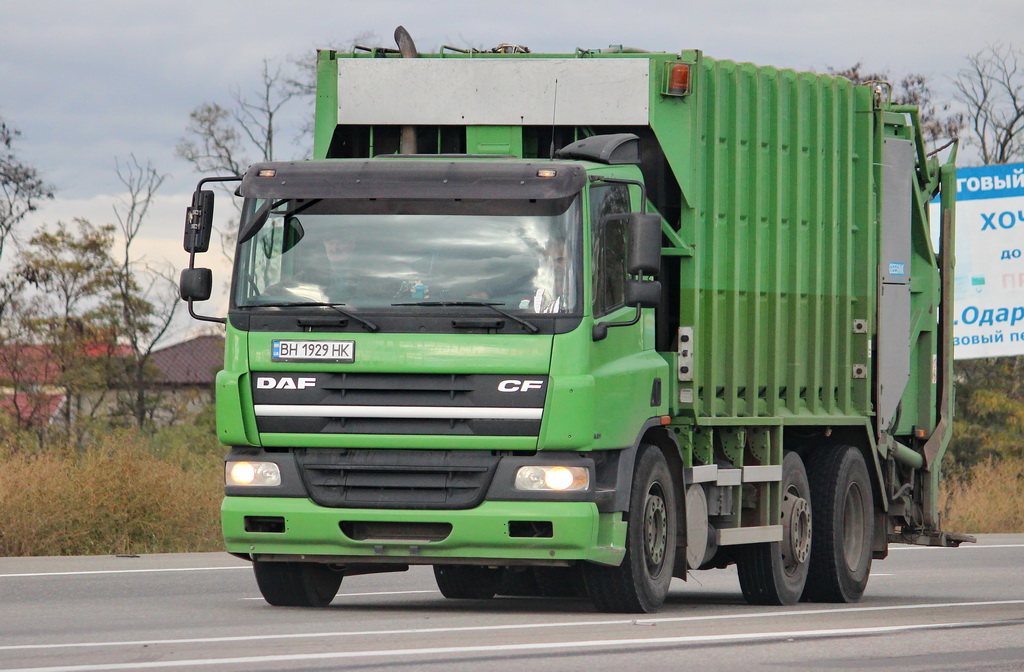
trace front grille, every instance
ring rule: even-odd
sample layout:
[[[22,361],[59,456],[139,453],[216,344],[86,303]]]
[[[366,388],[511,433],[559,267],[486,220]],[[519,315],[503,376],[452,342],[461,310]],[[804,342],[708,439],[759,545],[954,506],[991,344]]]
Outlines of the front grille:
[[[484,451],[384,450],[365,450],[353,451],[305,448],[295,450],[295,456],[310,498],[321,506],[339,508],[412,509],[467,509],[479,505],[489,487],[500,457]]]
[[[548,380],[546,376],[507,376],[488,374],[408,374],[320,373],[306,374],[258,372],[253,374],[253,398],[258,430],[265,433],[505,436],[535,436],[539,433]]]

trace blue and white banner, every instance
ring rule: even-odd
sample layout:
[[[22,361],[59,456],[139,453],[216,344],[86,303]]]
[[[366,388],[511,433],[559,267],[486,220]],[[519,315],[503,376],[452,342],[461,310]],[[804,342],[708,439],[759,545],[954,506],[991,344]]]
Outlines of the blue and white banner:
[[[957,169],[954,353],[954,359],[1024,355],[1024,163]],[[940,221],[938,202],[932,201],[932,237],[936,237]]]

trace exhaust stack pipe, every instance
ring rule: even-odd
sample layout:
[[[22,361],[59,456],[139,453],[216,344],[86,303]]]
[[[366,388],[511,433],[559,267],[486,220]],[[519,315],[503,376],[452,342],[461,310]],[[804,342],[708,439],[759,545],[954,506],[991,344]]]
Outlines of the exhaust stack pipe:
[[[394,37],[403,58],[418,58],[418,52],[410,34],[402,25],[395,29]],[[418,153],[416,134],[416,127],[407,125],[401,128],[400,143],[400,153],[405,154],[414,154]]]

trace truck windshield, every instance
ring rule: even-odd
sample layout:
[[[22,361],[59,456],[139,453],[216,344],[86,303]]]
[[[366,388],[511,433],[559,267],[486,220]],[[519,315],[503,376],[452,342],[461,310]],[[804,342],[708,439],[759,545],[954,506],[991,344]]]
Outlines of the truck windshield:
[[[424,209],[411,202],[375,201],[361,207],[349,201],[326,199],[247,200],[242,224],[267,217],[265,223],[237,248],[234,300],[237,307],[305,305],[312,303],[343,305],[349,310],[409,311],[409,303],[448,305],[459,302],[486,303],[516,312],[573,314],[580,310],[580,216],[578,199],[560,214],[465,214],[474,210],[460,203],[453,214],[440,213],[435,203]]]

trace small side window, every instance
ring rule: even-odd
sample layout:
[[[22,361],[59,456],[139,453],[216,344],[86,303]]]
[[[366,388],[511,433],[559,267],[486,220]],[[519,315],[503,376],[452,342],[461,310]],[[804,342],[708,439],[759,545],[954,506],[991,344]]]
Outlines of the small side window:
[[[593,308],[595,317],[603,316],[625,305],[625,288],[627,279],[628,228],[623,218],[608,219],[609,215],[630,213],[630,203],[628,186],[620,184],[596,185],[590,191],[591,228],[593,235],[592,259],[593,263]]]

